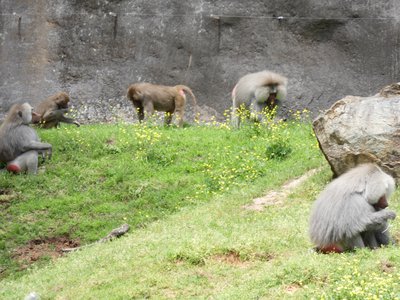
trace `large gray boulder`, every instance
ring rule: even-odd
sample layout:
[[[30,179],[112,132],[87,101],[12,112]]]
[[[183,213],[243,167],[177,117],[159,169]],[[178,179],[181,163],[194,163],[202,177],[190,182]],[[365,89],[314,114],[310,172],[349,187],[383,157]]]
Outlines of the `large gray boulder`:
[[[399,84],[394,84],[382,89],[380,93],[370,97],[366,97],[348,96],[338,101],[329,109],[314,120],[313,127],[321,149],[330,165],[335,177],[338,176],[356,165],[365,162],[374,162],[381,166],[384,170],[399,180],[400,176],[400,105]]]

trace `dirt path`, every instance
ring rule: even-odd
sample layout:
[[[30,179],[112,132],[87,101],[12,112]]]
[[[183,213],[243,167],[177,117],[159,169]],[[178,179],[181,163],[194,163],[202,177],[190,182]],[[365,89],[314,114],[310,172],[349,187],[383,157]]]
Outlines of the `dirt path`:
[[[244,209],[258,211],[263,211],[264,207],[272,205],[283,204],[283,202],[292,191],[299,186],[304,182],[310,177],[318,172],[321,169],[312,169],[304,174],[300,177],[290,181],[286,183],[278,190],[272,190],[266,195],[262,197],[253,199],[253,203],[243,206]]]

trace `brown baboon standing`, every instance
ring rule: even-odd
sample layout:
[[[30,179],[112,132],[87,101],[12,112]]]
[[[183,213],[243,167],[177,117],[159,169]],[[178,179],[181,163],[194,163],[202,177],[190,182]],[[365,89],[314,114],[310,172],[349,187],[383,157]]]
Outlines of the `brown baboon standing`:
[[[186,103],[186,97],[185,92],[189,93],[193,100],[195,106],[197,105],[195,96],[190,88],[184,85],[171,86],[157,85],[149,83],[135,83],[130,85],[127,92],[127,97],[133,104],[138,114],[139,121],[142,122],[146,114],[151,115],[156,111],[161,111],[166,112],[165,120],[165,124],[169,125],[174,114],[179,126],[183,126],[184,116],[184,111]]]

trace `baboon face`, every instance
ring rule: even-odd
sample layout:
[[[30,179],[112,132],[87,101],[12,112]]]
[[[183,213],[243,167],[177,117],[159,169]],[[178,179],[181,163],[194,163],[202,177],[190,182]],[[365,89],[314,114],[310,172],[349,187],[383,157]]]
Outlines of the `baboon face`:
[[[275,97],[275,99],[278,91],[278,85],[276,84],[272,84],[268,86],[270,91],[269,90],[269,95]]]
[[[381,196],[383,197],[379,198],[378,202],[373,205],[373,206],[376,210],[385,209],[387,206],[388,208],[388,203],[386,197],[387,196]]]
[[[69,98],[67,95],[63,94],[61,94],[55,101],[58,107],[58,109],[66,109],[68,108]]]
[[[26,125],[31,123],[32,119],[32,115],[34,114],[33,109],[31,105],[27,103],[25,103],[21,105],[21,108],[18,112],[18,114],[22,120],[22,124],[24,124]]]
[[[271,109],[273,109],[274,106],[275,108],[276,102],[278,91],[278,85],[274,84],[269,86],[269,90],[270,90],[268,99],[267,100],[267,106]]]
[[[278,92],[278,85],[276,84],[270,84],[272,85],[268,85],[257,88],[254,92],[255,99],[256,103],[262,104],[266,103],[271,110],[275,104],[277,98]]]
[[[130,98],[134,101],[141,101],[143,97],[143,94],[138,90],[137,89],[133,89],[132,92],[132,98]]]

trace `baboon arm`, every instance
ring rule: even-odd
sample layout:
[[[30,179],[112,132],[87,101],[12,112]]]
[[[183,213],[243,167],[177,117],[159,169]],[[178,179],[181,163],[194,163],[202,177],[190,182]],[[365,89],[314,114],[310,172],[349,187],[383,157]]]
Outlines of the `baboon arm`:
[[[386,223],[386,228],[380,232],[375,232],[375,236],[378,243],[378,245],[388,245],[393,242],[392,241],[389,233],[388,226]]]
[[[58,121],[66,123],[73,124],[77,125],[79,128],[80,124],[80,123],[75,120],[74,119],[63,116],[61,116],[58,120]]]
[[[52,122],[52,121],[68,123],[77,125],[79,128],[80,124],[80,123],[73,119],[68,117],[64,116],[64,113],[66,113],[70,110],[68,109],[60,109],[45,113],[42,119],[46,122]]]
[[[41,154],[43,158],[43,160],[46,156],[50,159],[52,156],[52,145],[47,143],[43,143],[36,141],[32,141],[27,145],[23,146],[22,151],[25,152],[29,151],[34,150]]]
[[[375,212],[371,214],[373,215],[371,216],[368,224],[366,224],[366,231],[377,230],[383,230],[386,228],[387,224],[387,220],[396,218],[396,213],[392,211],[386,209]]]
[[[366,247],[368,247],[372,249],[375,249],[379,247],[379,246],[378,242],[376,238],[375,231],[367,231],[363,233],[361,233],[361,234],[363,241]]]
[[[51,158],[52,152],[52,145],[47,143],[43,143],[36,141],[31,141],[30,143],[24,146],[23,145],[22,151],[25,152],[32,150],[35,150],[39,152],[46,152],[48,153],[48,157]]]
[[[56,109],[58,110],[47,111],[42,117],[42,119],[47,120],[56,118],[63,115],[63,114],[68,112],[68,109]]]

